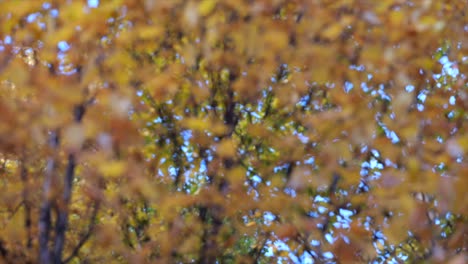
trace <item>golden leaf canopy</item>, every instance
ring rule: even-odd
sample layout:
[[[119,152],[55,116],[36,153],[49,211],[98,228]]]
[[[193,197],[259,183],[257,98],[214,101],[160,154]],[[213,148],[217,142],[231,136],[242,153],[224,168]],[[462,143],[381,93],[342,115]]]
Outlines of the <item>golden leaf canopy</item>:
[[[173,0],[57,1],[0,1],[0,258],[2,263],[388,263],[464,263],[468,257],[467,248],[468,217],[467,196],[468,176],[468,22],[466,1],[432,0],[411,1],[311,0]]]

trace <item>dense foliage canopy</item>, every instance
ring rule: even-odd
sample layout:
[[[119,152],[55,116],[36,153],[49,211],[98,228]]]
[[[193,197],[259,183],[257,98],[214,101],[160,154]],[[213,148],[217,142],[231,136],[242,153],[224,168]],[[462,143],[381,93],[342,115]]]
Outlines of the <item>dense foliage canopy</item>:
[[[420,263],[466,263],[468,234],[468,84],[468,1],[447,0],[254,0],[130,0],[100,1],[0,1],[0,258],[7,263]]]

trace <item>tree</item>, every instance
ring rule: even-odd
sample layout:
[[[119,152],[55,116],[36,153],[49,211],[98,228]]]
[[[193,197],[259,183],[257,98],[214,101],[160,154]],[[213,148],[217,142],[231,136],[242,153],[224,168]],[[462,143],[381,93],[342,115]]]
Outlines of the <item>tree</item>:
[[[4,1],[0,3],[0,112],[1,200],[0,255],[5,262],[26,263],[155,263],[349,263],[353,262],[398,263],[465,263],[467,256],[467,195],[468,109],[466,12],[468,4],[463,1],[374,1],[239,0],[159,1],[122,0],[118,1]]]

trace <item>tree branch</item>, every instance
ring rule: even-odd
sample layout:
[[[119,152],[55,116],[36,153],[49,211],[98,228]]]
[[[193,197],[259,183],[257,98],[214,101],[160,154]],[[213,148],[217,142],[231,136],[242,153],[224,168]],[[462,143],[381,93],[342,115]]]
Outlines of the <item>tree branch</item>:
[[[94,229],[96,225],[96,220],[98,211],[99,211],[100,204],[99,200],[94,203],[94,207],[90,220],[89,227],[73,250],[71,254],[63,261],[63,264],[70,262],[73,258],[77,256],[79,251],[82,247],[88,240],[94,231]]]
[[[65,233],[67,228],[68,220],[68,209],[71,197],[72,185],[74,177],[74,172],[76,164],[75,158],[74,154],[69,154],[65,177],[65,184],[63,192],[62,204],[58,213],[58,216],[55,228],[56,238],[55,236],[54,251],[54,263],[60,264],[64,245],[65,241]]]
[[[62,203],[59,211],[55,229],[56,236],[54,246],[54,258],[53,262],[57,264],[62,264],[61,260],[65,241],[65,235],[68,223],[68,213],[69,205],[71,200],[71,196],[73,183],[76,164],[76,158],[74,153],[70,153],[68,156],[68,164],[67,164],[64,182],[64,186],[62,199]],[[85,108],[84,103],[74,107],[74,119],[76,123],[80,123],[82,119],[85,112]]]
[[[23,200],[25,213],[24,224],[26,230],[27,236],[26,246],[28,249],[32,248],[32,234],[31,227],[32,223],[31,216],[31,207],[29,199],[29,190],[28,177],[26,165],[24,163],[24,158],[21,163],[21,179],[23,183],[23,187],[22,198]]]
[[[49,264],[51,260],[51,252],[48,248],[51,225],[51,218],[52,196],[52,190],[51,190],[55,167],[56,167],[56,161],[54,155],[48,158],[43,188],[43,200],[40,211],[39,222],[39,253],[40,263]],[[54,150],[58,147],[59,141],[58,131],[51,131],[49,138],[49,146]]]

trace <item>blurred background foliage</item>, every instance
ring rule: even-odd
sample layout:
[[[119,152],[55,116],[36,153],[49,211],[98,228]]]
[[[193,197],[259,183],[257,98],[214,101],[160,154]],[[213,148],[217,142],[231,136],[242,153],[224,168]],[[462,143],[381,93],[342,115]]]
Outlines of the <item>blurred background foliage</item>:
[[[36,263],[214,263],[467,263],[468,114],[468,3],[464,1],[348,0],[255,0],[175,0],[53,1],[0,1],[0,255],[5,262]]]

